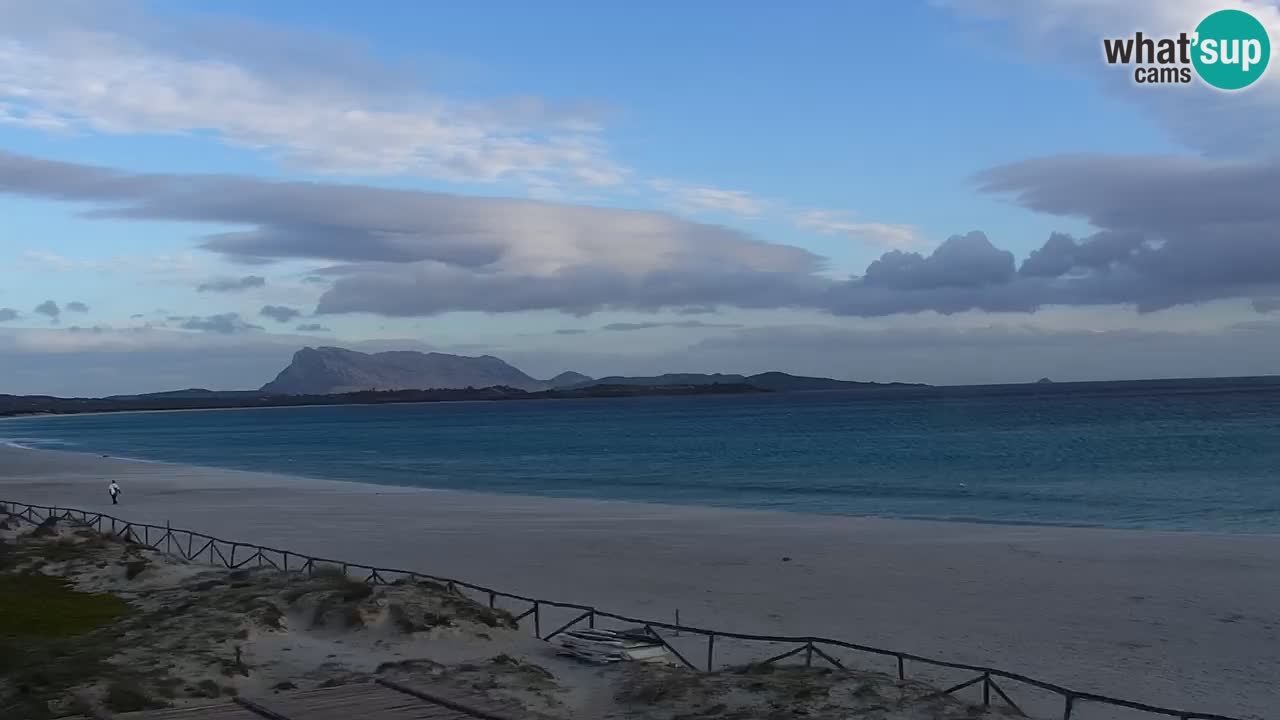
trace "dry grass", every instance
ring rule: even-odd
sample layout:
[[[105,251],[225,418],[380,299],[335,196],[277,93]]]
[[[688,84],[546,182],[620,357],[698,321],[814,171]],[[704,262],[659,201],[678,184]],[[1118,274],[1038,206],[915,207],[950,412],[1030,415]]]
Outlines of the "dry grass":
[[[429,582],[373,586],[349,577],[338,566],[317,566],[311,576],[265,568],[230,570],[201,568],[116,538],[107,538],[64,521],[48,521],[35,528],[19,523],[22,534],[13,542],[0,541],[0,718],[44,719],[96,707],[122,712],[236,693],[238,684],[265,689],[296,680],[312,687],[326,680],[363,680],[372,676],[372,666],[362,674],[324,660],[286,676],[274,675],[240,650],[264,635],[319,630],[319,637],[345,639],[341,633],[356,632],[380,639],[388,630],[425,639],[445,627],[451,639],[473,636],[480,643],[489,627],[517,627],[510,614],[483,607],[456,591]],[[533,668],[522,667],[517,674],[534,673]],[[415,664],[408,663],[393,670],[404,671]]]

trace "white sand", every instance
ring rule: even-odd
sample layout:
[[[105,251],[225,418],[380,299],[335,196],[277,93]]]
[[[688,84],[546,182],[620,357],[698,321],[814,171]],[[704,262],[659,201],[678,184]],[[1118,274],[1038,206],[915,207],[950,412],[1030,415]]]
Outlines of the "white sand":
[[[1280,708],[1280,537],[964,525],[501,496],[394,488],[110,459],[94,456],[0,447],[0,498],[108,511],[131,520],[158,522],[303,552],[454,577],[529,595],[594,605],[602,609],[670,621],[678,608],[685,624],[748,632],[821,635],[1015,671],[1071,687],[1189,710],[1266,718]],[[122,506],[112,509],[105,491],[109,477],[124,487]],[[1114,717],[1085,707],[1078,718]],[[865,660],[863,666],[887,671],[892,663]]]

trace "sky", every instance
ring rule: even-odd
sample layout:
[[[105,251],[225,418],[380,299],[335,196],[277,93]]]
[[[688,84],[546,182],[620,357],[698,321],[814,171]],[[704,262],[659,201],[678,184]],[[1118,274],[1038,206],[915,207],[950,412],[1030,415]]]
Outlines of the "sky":
[[[1247,10],[1280,38],[1280,8],[1273,1],[925,0],[889,3],[569,2],[380,3],[115,0],[0,0],[0,393],[98,395],[193,387],[258,388],[305,345],[498,355],[539,378],[570,370],[596,375],[779,370],[849,379],[949,384],[1275,374],[1280,370],[1280,68],[1240,92],[1203,85],[1141,85],[1102,58],[1102,38],[1191,31],[1206,14],[1229,7]]]

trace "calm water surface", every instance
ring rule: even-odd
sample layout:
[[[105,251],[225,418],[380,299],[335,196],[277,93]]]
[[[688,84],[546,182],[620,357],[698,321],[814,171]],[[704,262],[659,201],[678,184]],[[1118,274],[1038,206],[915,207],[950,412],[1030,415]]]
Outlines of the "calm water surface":
[[[21,418],[0,422],[0,439],[25,445],[106,453],[119,456],[362,482],[561,497],[579,497],[892,517],[1246,532],[1280,532],[1280,381],[1264,379],[775,394],[754,396],[452,403]]]

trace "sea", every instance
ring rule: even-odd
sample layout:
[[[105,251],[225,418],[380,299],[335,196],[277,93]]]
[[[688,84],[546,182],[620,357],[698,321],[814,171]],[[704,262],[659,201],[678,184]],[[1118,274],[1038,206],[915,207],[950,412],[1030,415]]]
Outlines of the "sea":
[[[132,413],[15,418],[0,422],[0,442],[141,459],[376,484],[568,498],[585,498],[863,516],[997,523],[1249,533],[1280,533],[1280,378],[1044,384],[953,388],[896,388],[749,395],[440,403]]]

